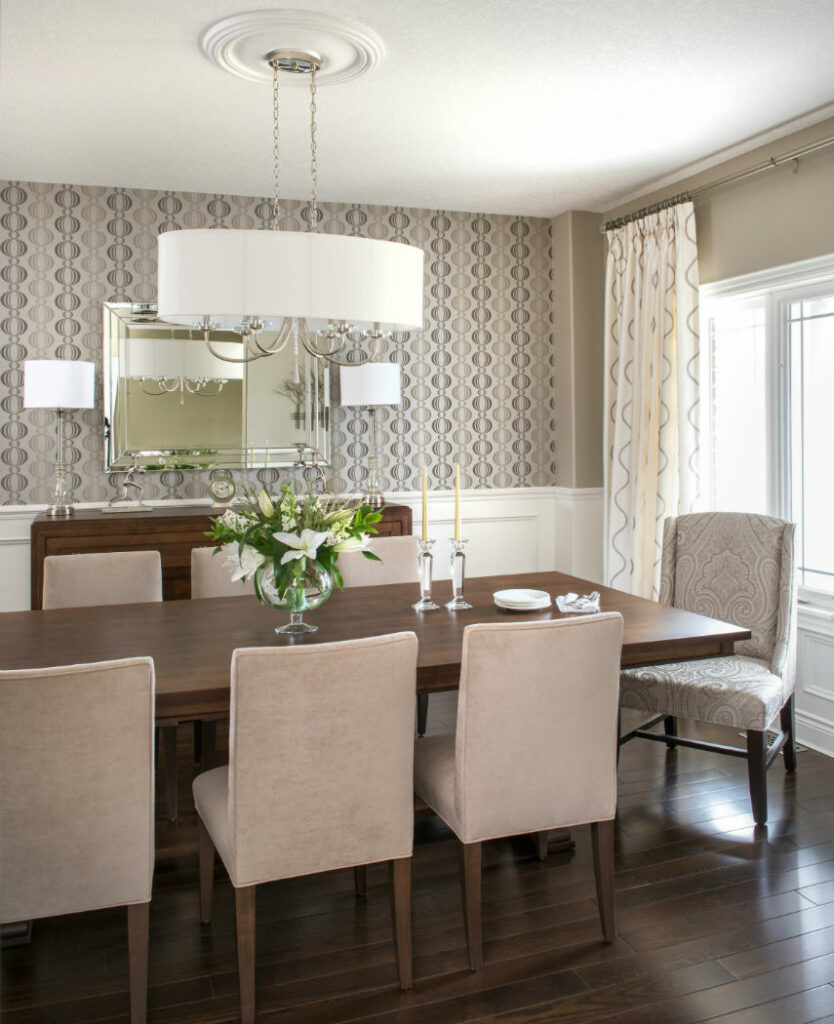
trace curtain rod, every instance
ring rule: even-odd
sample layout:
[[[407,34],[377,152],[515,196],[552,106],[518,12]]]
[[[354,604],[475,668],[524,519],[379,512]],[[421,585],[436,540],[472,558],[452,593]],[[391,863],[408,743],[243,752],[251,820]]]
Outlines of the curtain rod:
[[[834,134],[777,157],[772,157],[754,166],[727,176],[688,192],[681,193],[637,210],[622,217],[603,223],[600,227],[601,234],[651,214],[656,213],[685,201],[693,201],[710,192],[754,175],[777,167],[788,162],[794,162],[797,171],[799,158],[834,144]]]

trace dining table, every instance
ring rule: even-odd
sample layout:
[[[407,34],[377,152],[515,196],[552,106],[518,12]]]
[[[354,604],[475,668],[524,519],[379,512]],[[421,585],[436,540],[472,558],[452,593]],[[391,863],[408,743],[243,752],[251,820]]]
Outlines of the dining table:
[[[748,629],[661,604],[555,571],[471,578],[466,581],[465,595],[472,608],[450,612],[440,603],[451,597],[451,583],[435,580],[433,597],[442,607],[430,612],[415,612],[411,605],[419,598],[417,584],[395,584],[336,590],[327,602],[304,618],[318,630],[295,637],[276,633],[274,628],[286,622],[289,614],[258,602],[253,593],[236,597],[0,613],[0,669],[36,668],[151,655],[156,673],[156,715],[158,724],[228,715],[229,709],[231,655],[236,648],[325,643],[412,630],[419,640],[416,692],[421,694],[458,688],[463,630],[470,624],[563,618],[553,603],[543,610],[519,612],[501,609],[494,604],[493,593],[502,589],[537,589],[555,596],[598,590],[601,611],[619,611],[623,617],[622,666],[682,660],[732,653],[735,642],[751,637]]]

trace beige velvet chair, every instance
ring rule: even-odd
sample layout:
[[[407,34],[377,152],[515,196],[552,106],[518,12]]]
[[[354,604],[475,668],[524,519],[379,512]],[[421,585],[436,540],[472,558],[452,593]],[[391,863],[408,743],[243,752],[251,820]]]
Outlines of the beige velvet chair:
[[[242,1020],[247,1024],[255,1018],[255,889],[259,883],[383,861],[390,861],[395,942],[402,988],[412,985],[410,899],[413,834],[413,696],[416,683],[417,638],[412,632],[334,643],[235,650],[231,670],[230,764],[198,776],[192,785],[200,824],[200,875],[201,921],[210,922],[214,850],[219,853],[235,889]]]
[[[44,559],[42,607],[46,610],[65,608],[159,602],[163,600],[161,558],[158,551],[131,551],[49,556]],[[166,816],[173,822],[177,820],[177,722],[159,727],[159,738],[164,751]],[[195,731],[195,745],[200,746],[199,726]]]
[[[694,514],[667,519],[664,525],[660,600],[664,603],[751,629],[752,639],[736,643],[734,655],[628,669],[621,676],[621,706],[650,714],[651,718],[622,737],[620,743],[639,737],[666,742],[671,749],[680,745],[746,757],[754,822],[762,826],[767,820],[766,770],[781,749],[787,772],[796,770],[793,697],[796,671],[796,616],[794,546],[795,524],[763,515],[715,512]],[[677,717],[725,726],[746,732],[746,749],[678,737]],[[778,715],[781,729],[768,749],[766,729]],[[661,735],[647,731],[663,719],[666,727]]]
[[[417,539],[413,535],[373,538],[371,549],[382,561],[378,562],[365,558],[361,552],[347,552],[340,555],[337,564],[342,575],[344,588],[402,583],[412,583],[419,586]],[[426,729],[429,694],[418,694],[417,699],[417,734],[423,736]]]
[[[0,922],[7,923],[123,905],[127,907],[132,1024],[146,1020],[149,902],[151,898],[154,836],[153,775],[154,669],[150,657],[54,668],[0,672]]]
[[[222,553],[214,555],[214,547],[194,547],[191,552],[191,599],[197,599],[254,595],[252,583],[244,580],[231,581],[231,569]]]
[[[133,551],[49,556],[44,559],[42,608],[47,609],[158,602],[162,600],[162,584],[161,559],[158,551]]]
[[[590,823],[600,918],[606,943],[615,938],[613,871],[613,824],[617,795],[616,761],[619,673],[623,618],[617,612],[598,615],[533,622],[470,625],[464,631],[456,732],[425,736],[415,748],[415,791],[446,823],[461,841],[462,890],[470,965],[474,970],[482,965],[481,906],[482,843],[487,840]]]
[[[338,556],[337,566],[342,575],[344,588],[401,583],[418,583],[417,557],[418,553],[416,537],[410,535],[372,538],[371,549],[381,560],[380,562],[365,558],[362,552],[346,552]]]

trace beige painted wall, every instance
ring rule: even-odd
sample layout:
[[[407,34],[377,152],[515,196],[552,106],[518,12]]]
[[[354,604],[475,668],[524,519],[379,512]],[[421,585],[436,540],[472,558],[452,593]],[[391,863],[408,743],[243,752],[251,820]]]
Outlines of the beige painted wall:
[[[708,194],[695,202],[696,228],[698,239],[700,280],[706,283],[834,252],[834,150],[833,146],[800,159],[797,173],[787,163]],[[663,189],[646,194],[605,213],[604,220],[612,219],[682,191],[689,191],[834,134],[833,118],[705,171],[676,181]]]
[[[603,364],[603,323],[604,241],[599,229],[599,214],[569,211],[552,220],[553,297],[556,383],[557,486],[581,488],[602,486]]]

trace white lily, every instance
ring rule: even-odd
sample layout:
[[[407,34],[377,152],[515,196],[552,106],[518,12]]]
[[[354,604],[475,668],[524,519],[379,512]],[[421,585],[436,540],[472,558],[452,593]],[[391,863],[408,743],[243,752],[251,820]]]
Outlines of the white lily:
[[[275,539],[292,549],[284,554],[281,560],[282,565],[294,560],[307,557],[315,560],[318,548],[328,539],[329,532],[318,532],[305,528],[300,535],[289,533],[277,532],[272,535]]]
[[[333,545],[333,551],[337,553],[370,550],[370,537],[367,535],[359,537],[348,537]]]
[[[274,513],[274,506],[272,501],[266,490],[262,489],[258,495],[258,505],[262,513],[266,518],[270,518]]]
[[[227,561],[234,569],[231,577],[232,581],[243,579],[250,580],[258,568],[265,564],[267,558],[250,545],[245,545],[242,552],[238,553],[238,544],[231,543],[223,546]]]

